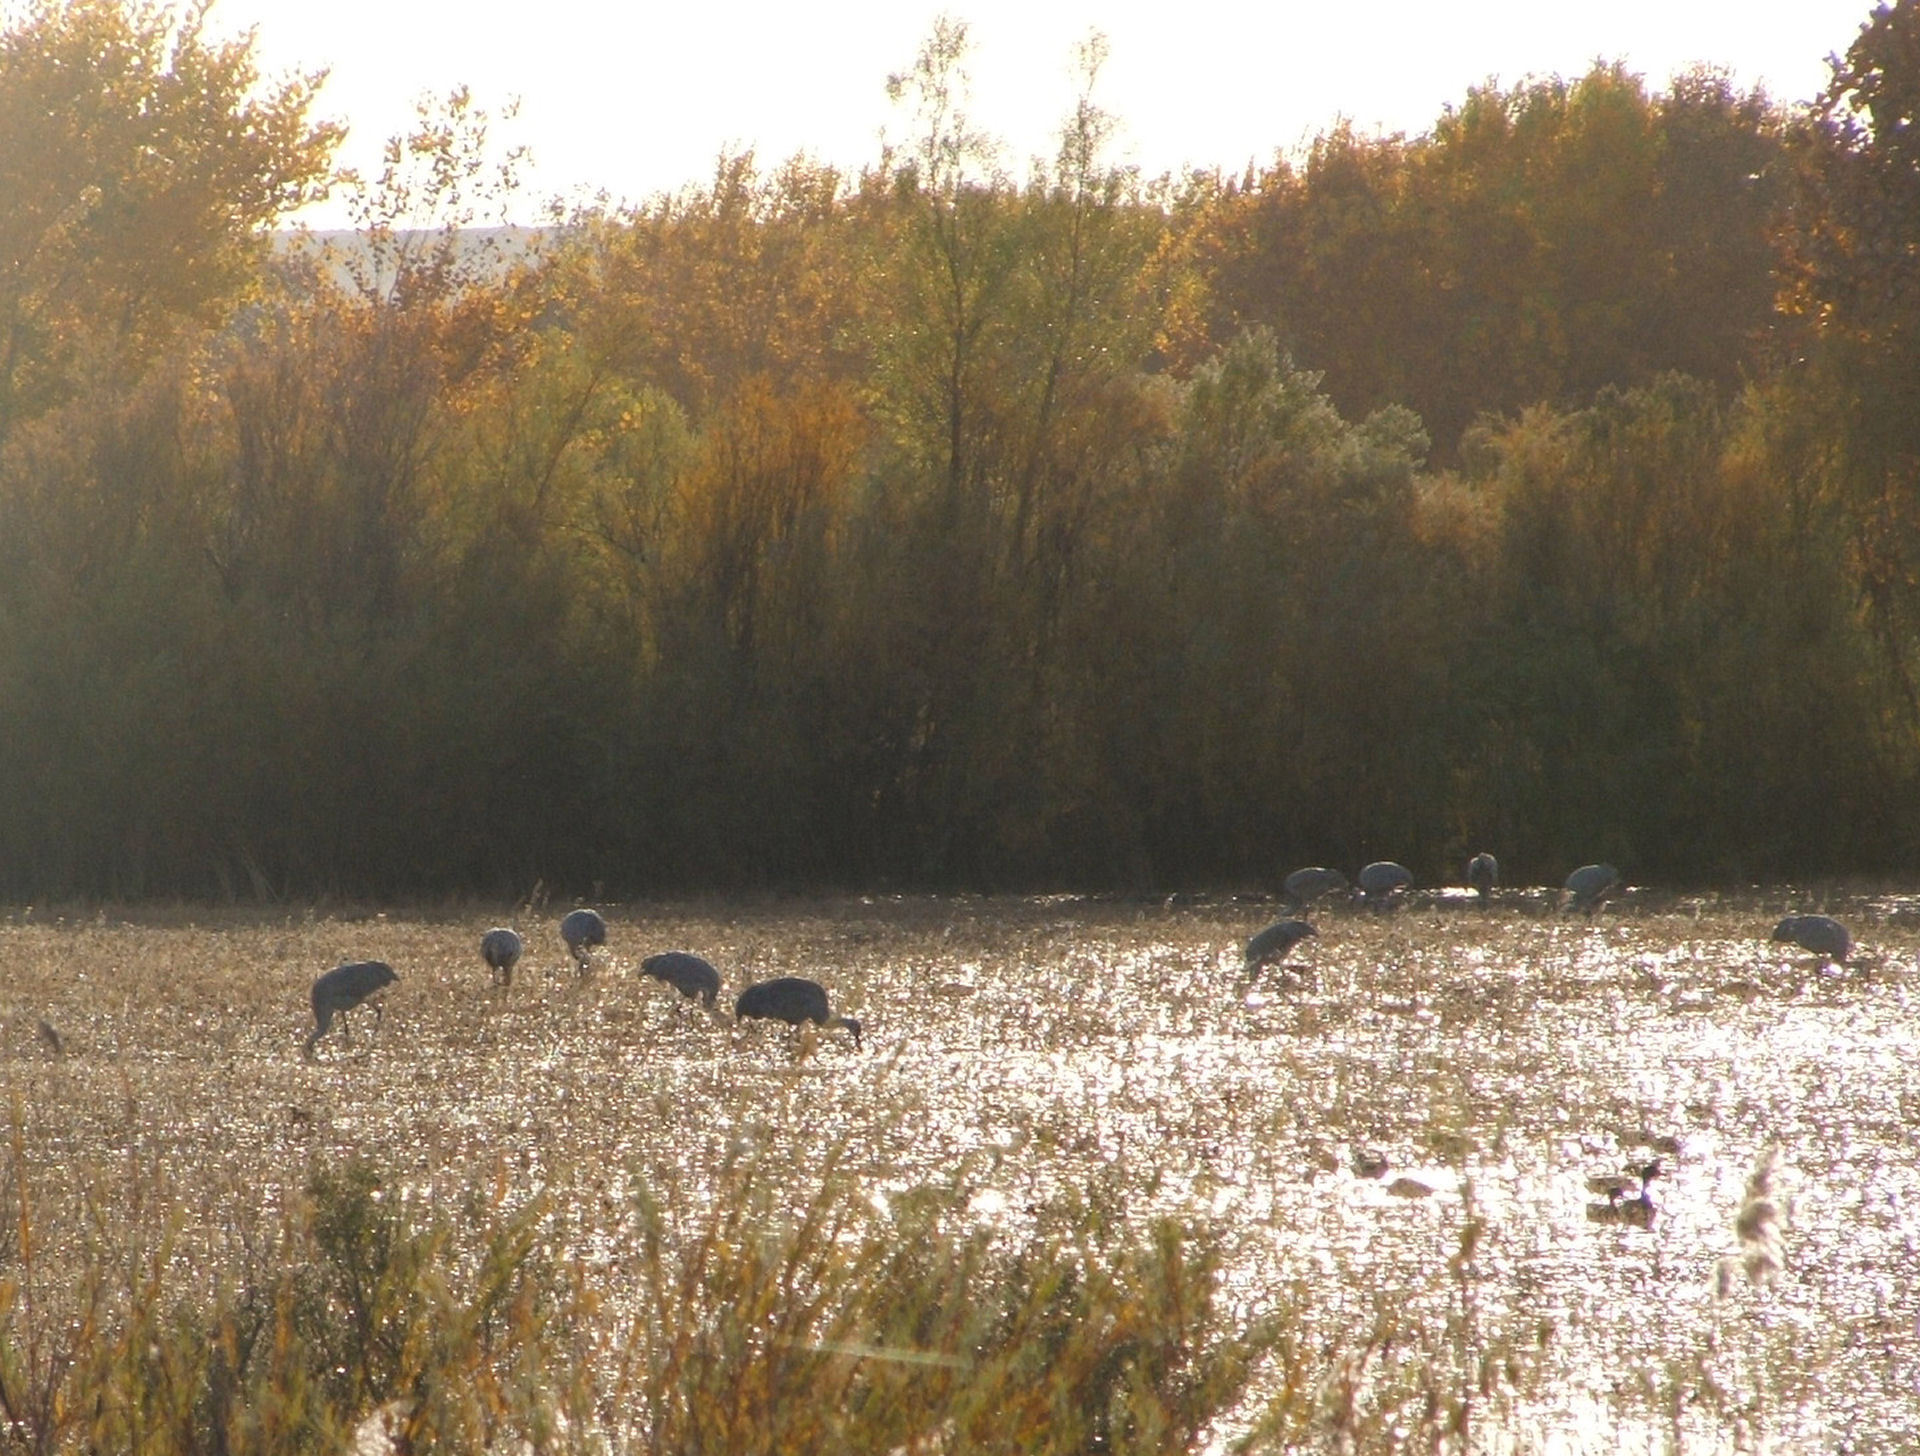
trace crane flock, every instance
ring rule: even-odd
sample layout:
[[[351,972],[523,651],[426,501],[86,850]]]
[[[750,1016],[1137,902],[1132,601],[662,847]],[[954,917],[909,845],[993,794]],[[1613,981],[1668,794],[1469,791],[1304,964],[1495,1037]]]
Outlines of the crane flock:
[[[856,1050],[862,1047],[862,1021],[832,1012],[826,988],[811,979],[785,976],[745,986],[734,1004],[735,1022],[771,1018],[797,1029],[810,1026],[848,1030]],[[377,1031],[383,1010],[378,997],[399,978],[387,963],[376,961],[347,962],[317,977],[309,991],[314,1024],[304,1043],[303,1054],[312,1059],[317,1045],[339,1019],[343,1041],[349,1037],[347,1013],[364,1004],[373,1006]],[[716,1014],[721,984],[720,972],[706,959],[689,951],[671,950],[648,955],[640,964],[640,974],[675,989],[681,996]],[[592,952],[607,945],[607,919],[596,910],[584,907],[570,911],[559,923],[559,935],[580,976],[593,970]],[[482,933],[478,952],[496,989],[511,989],[514,970],[525,954],[525,939],[515,928],[497,926]]]
[[[1303,912],[1335,896],[1348,896],[1355,904],[1386,912],[1409,901],[1415,878],[1402,864],[1377,860],[1360,869],[1351,882],[1340,870],[1311,865],[1288,874],[1282,884],[1286,900]],[[862,1021],[833,1011],[826,988],[809,978],[783,976],[745,986],[734,1002],[734,1020],[776,1019],[792,1028],[815,1027],[848,1030],[856,1050],[864,1046]],[[317,977],[310,990],[313,1024],[302,1049],[309,1058],[338,1019],[343,1040],[350,1039],[347,1014],[365,1004],[373,1008],[377,1033],[383,1013],[380,997],[399,977],[388,963],[370,960],[346,962]],[[723,982],[714,964],[691,951],[669,950],[647,955],[638,969],[716,1016]],[[1812,952],[1818,965],[1846,965],[1857,947],[1845,925],[1822,914],[1793,914],[1780,919],[1768,939]],[[1319,932],[1309,920],[1296,915],[1282,918],[1253,933],[1243,947],[1243,967],[1251,982],[1270,966],[1297,973],[1286,957]],[[608,922],[597,910],[581,906],[561,919],[558,933],[581,976],[593,971],[593,952],[608,944]],[[1563,905],[1591,917],[1621,885],[1620,873],[1611,863],[1593,863],[1576,868],[1565,880]],[[495,987],[509,990],[527,944],[518,930],[498,925],[482,934],[478,948]],[[1489,905],[1499,884],[1499,864],[1492,854],[1480,851],[1466,863],[1466,887],[1482,907]]]
[[[1320,934],[1303,913],[1337,895],[1384,914],[1410,902],[1415,877],[1402,864],[1377,860],[1361,868],[1350,882],[1339,870],[1313,865],[1288,874],[1283,882],[1286,899],[1302,914],[1283,916],[1253,933],[1244,944],[1243,965],[1250,987],[1267,968],[1277,968],[1300,982],[1305,968],[1286,963],[1290,953]],[[856,1051],[863,1049],[862,1020],[835,1011],[826,988],[812,978],[781,976],[743,986],[733,1004],[734,1025],[761,1019],[782,1022],[809,1047],[814,1029],[846,1030]],[[350,1011],[371,1005],[377,1033],[383,1013],[380,997],[399,978],[387,962],[369,960],[346,962],[316,978],[310,990],[313,1024],[302,1051],[309,1060],[337,1018],[346,1041]],[[1649,1188],[1666,1171],[1657,1156],[1642,1164],[1590,1177],[1586,1188],[1606,1201],[1586,1204],[1589,1223],[1650,1228],[1657,1211]],[[647,955],[638,970],[717,1018],[723,978],[712,962],[689,950],[666,950]],[[1846,965],[1856,948],[1847,927],[1828,915],[1802,913],[1780,918],[1768,939],[1813,953],[1819,966]],[[1592,917],[1622,883],[1616,867],[1595,862],[1574,870],[1564,881],[1562,907]],[[608,944],[608,925],[600,912],[583,906],[562,917],[558,933],[581,976],[593,971],[593,953]],[[480,936],[479,953],[497,990],[509,990],[527,944],[518,930],[498,925]],[[1498,862],[1491,853],[1475,853],[1465,865],[1466,890],[1483,910],[1491,904],[1501,881]],[[1384,1155],[1355,1147],[1355,1177],[1379,1180],[1390,1169]],[[1431,1188],[1402,1177],[1386,1190],[1404,1197],[1424,1196]],[[58,1054],[59,1036],[43,1021],[40,1029]]]
[[[1411,872],[1394,861],[1373,861],[1359,870],[1351,883],[1341,871],[1323,866],[1302,867],[1288,874],[1281,884],[1286,901],[1302,912],[1335,896],[1348,896],[1354,904],[1382,911],[1393,909],[1409,901],[1414,881]],[[1817,914],[1796,914],[1780,919],[1770,937],[1771,942],[1792,944],[1815,955],[1817,965],[1845,964],[1856,948],[1846,927],[1833,917]],[[1290,917],[1275,921],[1254,933],[1244,947],[1244,968],[1253,980],[1268,966],[1285,966],[1287,955],[1303,941],[1319,933],[1307,919]],[[1622,885],[1620,871],[1611,864],[1601,862],[1580,866],[1565,878],[1561,902],[1565,909],[1593,916]],[[1465,866],[1466,887],[1481,907],[1491,904],[1501,879],[1497,857],[1484,851],[1473,854]]]

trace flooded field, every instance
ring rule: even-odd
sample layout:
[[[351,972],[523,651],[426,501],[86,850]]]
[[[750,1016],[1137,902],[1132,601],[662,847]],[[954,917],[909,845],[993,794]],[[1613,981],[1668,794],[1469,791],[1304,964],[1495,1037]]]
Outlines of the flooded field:
[[[742,905],[608,905],[609,939],[590,976],[576,977],[549,915],[521,922],[529,949],[510,990],[493,989],[477,949],[489,917],[99,918],[75,924],[16,910],[0,929],[0,1018],[16,1155],[42,1194],[167,1200],[182,1259],[216,1258],[299,1192],[314,1165],[365,1157],[427,1206],[484,1182],[567,1209],[576,1267],[616,1305],[634,1259],[628,1210],[643,1184],[686,1211],[743,1155],[790,1165],[797,1208],[822,1150],[832,1149],[876,1209],[960,1179],[971,1218],[1010,1230],[1065,1198],[1132,1219],[1167,1213],[1218,1238],[1227,1297],[1247,1319],[1284,1305],[1304,1342],[1335,1353],[1373,1328],[1445,1330],[1448,1347],[1505,1363],[1517,1398],[1469,1443],[1502,1451],[1920,1448],[1920,904],[1896,897],[1814,897],[1783,891],[1687,900],[1629,894],[1591,918],[1554,912],[1546,895],[1515,895],[1484,911],[1449,896],[1378,914],[1328,909],[1283,968],[1247,978],[1240,948],[1279,908],[1259,901],[1156,905],[1079,900],[863,899]],[[745,981],[805,974],[864,1024],[864,1040],[713,1017],[637,971],[649,953],[696,950],[721,969],[725,1007]],[[341,959],[385,959],[398,971],[377,1036],[365,1010],[303,1060],[309,982]],[[1814,908],[1846,918],[1859,949],[1840,969],[1765,938],[1781,913]]]

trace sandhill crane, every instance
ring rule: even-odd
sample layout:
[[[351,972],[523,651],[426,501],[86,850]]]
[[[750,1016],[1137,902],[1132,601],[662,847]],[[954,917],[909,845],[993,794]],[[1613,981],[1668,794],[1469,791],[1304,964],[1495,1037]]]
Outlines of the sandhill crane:
[[[1360,870],[1356,882],[1362,898],[1371,906],[1382,907],[1395,903],[1412,883],[1413,877],[1403,865],[1389,861],[1371,862]]]
[[[1565,889],[1569,894],[1571,907],[1591,914],[1619,882],[1619,872],[1612,864],[1601,863],[1582,866],[1570,874],[1565,883]]]
[[[700,956],[684,951],[670,951],[656,954],[645,959],[640,967],[644,974],[672,986],[688,999],[699,999],[709,1008],[714,1007],[720,987],[720,978],[716,969]]]
[[[1256,976],[1266,964],[1282,962],[1292,947],[1304,938],[1316,936],[1317,932],[1311,924],[1302,919],[1283,919],[1264,928],[1248,940],[1245,950],[1245,966],[1251,976]]]
[[[1317,866],[1298,869],[1286,876],[1283,885],[1286,895],[1295,903],[1304,907],[1329,894],[1345,891],[1349,886],[1345,875],[1336,870]]]
[[[607,930],[605,919],[595,910],[583,907],[569,912],[561,921],[560,932],[581,973],[591,970],[589,951],[606,944]]]
[[[316,1027],[306,1040],[305,1052],[310,1058],[319,1039],[327,1033],[336,1014],[340,1016],[343,1038],[348,1037],[347,1013],[374,997],[398,979],[390,966],[377,960],[343,964],[317,978],[312,987],[310,998]],[[377,1029],[384,1010],[378,999],[372,999]]]
[[[1831,917],[1815,914],[1785,916],[1776,926],[1770,938],[1774,942],[1788,942],[1817,955],[1823,963],[1830,960],[1844,964],[1852,952],[1853,944],[1845,926]]]
[[[855,1018],[831,1014],[826,990],[816,982],[800,977],[783,977],[748,986],[737,999],[735,1008],[736,1018],[756,1017],[782,1020],[793,1026],[809,1023],[825,1026],[839,1026],[851,1031],[856,1049],[862,1045],[862,1024]]]
[[[1477,894],[1482,904],[1487,903],[1498,882],[1499,871],[1497,859],[1491,853],[1481,852],[1476,854],[1469,860],[1467,868],[1467,883]]]
[[[485,932],[480,943],[480,952],[496,983],[510,988],[513,971],[524,950],[523,938],[511,928],[497,927]]]

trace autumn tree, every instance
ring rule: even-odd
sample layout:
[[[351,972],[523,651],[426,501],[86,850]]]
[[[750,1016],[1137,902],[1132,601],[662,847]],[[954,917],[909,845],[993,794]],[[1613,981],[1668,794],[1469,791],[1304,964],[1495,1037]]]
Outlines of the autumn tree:
[[[69,395],[89,372],[124,375],[152,358],[181,324],[214,321],[246,282],[265,248],[262,226],[322,194],[340,127],[308,119],[322,77],[314,73],[263,87],[250,36],[223,42],[206,34],[207,3],[181,11],[131,0],[35,0],[0,37],[0,265],[0,443],[19,425]]]
[[[1541,406],[1474,432],[1467,470],[1495,529],[1478,592],[1480,612],[1453,672],[1463,707],[1483,712],[1487,756],[1476,772],[1476,787],[1518,856],[1555,865],[1601,854],[1663,877],[1785,875],[1806,862],[1860,868],[1899,842],[1897,803],[1912,791],[1913,757],[1884,732],[1888,685],[1859,630],[1845,559],[1845,515],[1798,477],[1780,432],[1789,419],[1762,393],[1725,407],[1705,382],[1669,374],[1635,390],[1603,389],[1586,409],[1563,412]]]
[[[1782,385],[1816,419],[1831,446],[1832,485],[1846,497],[1854,524],[1853,544],[1870,619],[1887,659],[1903,680],[1909,719],[1920,723],[1920,489],[1920,259],[1915,250],[1920,224],[1920,2],[1899,0],[1876,7],[1847,51],[1797,137],[1799,195],[1787,235],[1784,304],[1812,335],[1803,368],[1790,370]]]
[[[575,219],[576,244],[562,266],[572,277],[569,322],[587,349],[621,375],[667,391],[696,421],[765,383],[784,388],[852,378],[859,365],[853,343],[851,287],[839,173],[797,157],[767,172],[750,151],[720,157],[712,180],[615,215],[592,214]]]
[[[1215,336],[1251,325],[1273,326],[1305,365],[1324,371],[1329,394],[1353,418],[1392,401],[1417,410],[1444,459],[1452,460],[1462,432],[1480,412],[1514,412],[1540,400],[1576,405],[1605,384],[1632,385],[1679,367],[1731,389],[1758,360],[1771,312],[1770,232],[1780,194],[1781,119],[1760,93],[1739,93],[1712,72],[1688,73],[1661,96],[1618,65],[1597,65],[1581,78],[1475,88],[1420,138],[1363,136],[1344,124],[1319,137],[1300,166],[1281,160],[1265,174],[1223,187],[1196,216],[1193,250],[1213,267]]]
[[[1127,457],[1152,433],[1140,431],[1139,373],[1155,342],[1163,283],[1148,268],[1164,228],[1159,196],[1130,169],[1113,166],[1104,157],[1116,123],[1093,97],[1108,48],[1097,32],[1077,49],[1079,90],[1050,167],[1037,167],[1023,195],[1023,263],[1015,280],[1014,358],[1030,359],[1009,468],[1006,538],[1014,566],[1038,594],[1033,606],[1043,629],[1106,492],[1127,474]]]

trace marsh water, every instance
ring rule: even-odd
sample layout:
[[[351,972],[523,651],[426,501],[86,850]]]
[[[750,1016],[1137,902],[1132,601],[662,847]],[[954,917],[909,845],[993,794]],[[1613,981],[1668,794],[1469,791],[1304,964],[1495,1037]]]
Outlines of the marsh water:
[[[1059,1196],[1099,1198],[1129,1216],[1171,1212],[1222,1237],[1230,1297],[1249,1312],[1283,1301],[1328,1342],[1383,1319],[1471,1322],[1474,1339],[1536,1355],[1538,1376],[1493,1443],[1524,1450],[1920,1449],[1920,901],[1782,890],[1684,899],[1629,891],[1592,917],[1565,914],[1547,893],[1511,893],[1484,909],[1457,895],[1419,896],[1389,915],[1326,908],[1285,967],[1247,976],[1241,946],[1282,907],[1256,898],[1150,904],[1082,899],[887,899],[605,907],[613,930],[591,976],[576,977],[546,915],[521,921],[531,948],[510,990],[492,989],[476,948],[486,915],[62,919],[20,910],[0,930],[0,992],[8,1075],[25,1144],[66,1177],[131,1161],[158,1169],[215,1223],[239,1200],[272,1207],[315,1153],[382,1159],[428,1198],[483,1171],[588,1206],[617,1210],[633,1179],[667,1176],[694,1198],[704,1170],[744,1148],[846,1148],[877,1205],[962,1175],[974,1218],[1011,1224]],[[866,1042],[714,1017],[636,972],[642,957],[670,947],[699,951],[721,969],[728,1001],[746,980],[807,974],[864,1023]],[[308,982],[339,959],[385,958],[400,972],[376,1035],[364,1010],[310,1062],[299,1056]],[[1736,1228],[1757,1162],[1774,1150],[1779,1267],[1748,1279]],[[1766,938],[1779,914],[1811,908],[1846,918],[1860,949],[1837,968]],[[1589,1182],[1659,1161],[1654,1177],[1610,1195]]]

